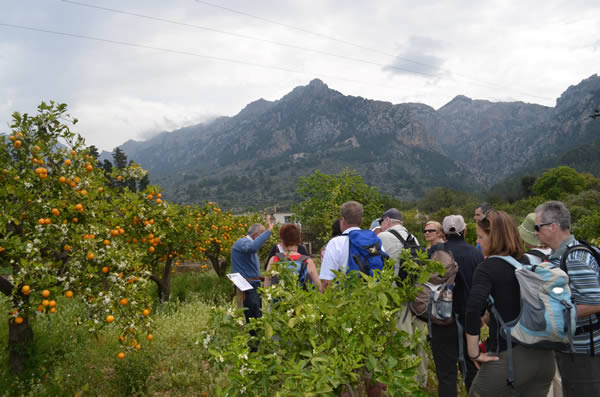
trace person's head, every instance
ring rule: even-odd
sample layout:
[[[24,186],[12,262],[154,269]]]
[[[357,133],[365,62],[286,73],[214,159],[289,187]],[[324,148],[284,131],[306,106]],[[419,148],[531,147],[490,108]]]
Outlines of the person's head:
[[[441,240],[444,240],[445,236],[442,226],[439,222],[435,221],[428,221],[424,227],[424,232],[425,238],[432,246]]]
[[[523,256],[524,251],[518,230],[513,220],[506,212],[491,210],[487,214],[483,219],[477,222],[477,241],[480,245],[484,256],[496,255],[509,256],[519,259]]]
[[[359,202],[353,201],[348,201],[342,205],[340,210],[341,220],[340,219],[341,230],[344,231],[350,227],[358,227],[362,224],[363,216],[363,206]]]
[[[373,220],[369,228],[372,231],[377,235],[381,232],[382,232],[381,226],[379,220],[380,219],[377,219]]]
[[[401,213],[398,209],[394,208],[390,208],[384,212],[382,216],[379,220],[382,232],[393,226],[398,225],[403,225],[403,217]]]
[[[466,225],[464,219],[462,215],[450,215],[445,217],[442,223],[443,225],[443,231],[446,236],[458,236],[464,238],[465,231]]]
[[[331,236],[331,237],[335,237],[341,235],[342,233],[341,227],[340,224],[340,218],[337,218],[332,225]]]
[[[256,223],[251,225],[248,231],[248,236],[249,236],[253,239],[255,239],[266,230],[264,226],[260,223]]]
[[[559,201],[548,201],[535,208],[535,231],[538,238],[541,243],[550,247],[555,250],[559,247],[561,242],[565,240],[570,234],[570,215],[569,211],[563,203]]]
[[[296,247],[300,244],[301,240],[301,234],[299,228],[294,224],[287,223],[282,226],[279,231],[279,235],[281,241],[285,247]]]
[[[521,238],[525,244],[526,248],[530,249],[541,245],[534,228],[535,222],[535,213],[529,213],[525,218],[522,223],[518,226],[518,230]]]
[[[489,211],[493,210],[493,207],[488,203],[481,203],[475,210],[474,218],[475,222],[476,222],[483,218]]]

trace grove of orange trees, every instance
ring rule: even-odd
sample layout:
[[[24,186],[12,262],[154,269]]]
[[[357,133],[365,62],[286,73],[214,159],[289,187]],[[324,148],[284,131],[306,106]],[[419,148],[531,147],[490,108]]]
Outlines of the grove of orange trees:
[[[114,181],[140,180],[146,173],[140,166],[134,164],[122,169],[114,168],[111,175],[105,175],[81,137],[69,129],[78,121],[67,114],[66,104],[41,103],[36,116],[14,113],[10,136],[0,138],[0,265],[9,275],[0,277],[0,291],[10,298],[12,308],[9,314],[9,361],[13,372],[22,373],[26,367],[33,336],[30,321],[39,316],[51,316],[61,309],[59,302],[67,299],[80,300],[86,307],[86,316],[77,323],[94,334],[104,327],[118,327],[122,348],[117,357],[122,358],[152,340],[152,300],[149,286],[153,280],[158,286],[161,302],[169,298],[170,278],[175,266],[185,260],[209,261],[220,276],[225,275],[230,250],[234,240],[245,234],[249,221],[224,212],[213,202],[195,208],[165,202],[158,186],[148,186],[144,192],[131,192],[125,185]]]

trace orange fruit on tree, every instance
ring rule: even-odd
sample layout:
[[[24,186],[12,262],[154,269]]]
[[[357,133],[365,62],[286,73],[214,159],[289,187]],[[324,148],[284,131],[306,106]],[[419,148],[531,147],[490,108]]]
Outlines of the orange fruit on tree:
[[[108,246],[109,244],[110,246],[110,241],[106,239],[103,241],[104,245]]]
[[[24,320],[23,317],[19,316],[17,317],[16,317],[14,321],[15,321],[16,324],[22,324]]]
[[[64,176],[60,176],[59,178],[59,182],[61,183],[65,183],[66,182],[66,178]]]
[[[93,166],[91,164],[87,164],[85,167],[87,172],[89,172],[93,170]]]
[[[47,297],[50,295],[50,291],[48,290],[43,290],[42,292],[42,296],[46,298]]]
[[[156,201],[157,204],[161,204],[162,202],[163,201],[159,198],[157,198]]]
[[[79,222],[78,221],[78,218],[74,218],[71,220],[75,223]]]
[[[25,295],[29,295],[30,293],[30,289],[29,285],[24,285],[21,290],[21,292]]]
[[[80,212],[83,211],[83,205],[80,203],[79,203],[74,206],[75,210],[80,211]]]
[[[91,252],[90,251],[87,255],[87,259],[91,260],[94,259],[94,254]]]
[[[106,274],[107,273],[110,271],[109,267],[105,266],[102,268],[102,272]]]
[[[125,353],[123,352],[119,352],[118,354],[118,358],[120,359],[124,359],[125,357]]]
[[[124,306],[128,304],[128,302],[127,298],[121,298],[120,300],[120,304]]]
[[[142,345],[138,344],[135,346],[137,350],[140,350],[141,348],[141,346]]]
[[[49,301],[46,299],[45,298],[42,302],[42,306],[47,306],[49,305]]]
[[[73,292],[70,290],[69,290],[65,292],[65,297],[69,298],[73,297]]]
[[[150,194],[147,196],[148,200],[153,200],[154,196],[151,194]]]
[[[98,187],[98,190],[101,194],[103,191],[103,187]]]
[[[108,315],[106,318],[106,322],[111,323],[114,321],[114,316],[112,315]]]
[[[71,152],[71,156],[72,154],[73,156],[77,153],[76,152],[75,150],[71,150],[70,154]]]
[[[60,215],[60,211],[56,208],[53,208],[51,211],[54,216],[58,216]]]
[[[113,236],[114,237],[119,235],[119,231],[118,230],[114,230],[114,229],[110,231],[111,236]]]
[[[51,300],[49,303],[50,308],[51,307],[55,307],[56,306],[56,302],[55,300]]]
[[[51,307],[49,311],[51,313],[56,313],[56,309],[57,311],[56,307]]]
[[[13,144],[14,148],[16,148],[17,149],[21,147],[22,143],[20,140],[16,140],[16,142],[15,140]]]
[[[150,246],[148,249],[149,252],[152,253],[156,250],[155,249],[153,246]]]
[[[146,338],[149,342],[150,341],[153,340],[153,336],[152,334],[148,334]]]
[[[144,317],[145,316],[148,316],[150,314],[150,310],[148,309],[144,309],[142,313]]]
[[[64,162],[64,163],[66,166],[70,166],[72,162],[71,161],[70,159],[66,159]]]

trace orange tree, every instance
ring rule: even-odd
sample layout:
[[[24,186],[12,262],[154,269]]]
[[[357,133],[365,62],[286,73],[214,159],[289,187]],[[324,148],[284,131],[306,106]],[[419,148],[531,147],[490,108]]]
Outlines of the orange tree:
[[[61,308],[56,297],[63,295],[68,298],[81,300],[86,307],[85,316],[81,318],[80,324],[94,333],[106,326],[120,327],[123,350],[118,356],[124,357],[124,351],[140,348],[142,338],[150,338],[149,298],[146,286],[150,274],[143,266],[141,250],[131,249],[127,227],[122,221],[122,210],[126,205],[122,193],[107,186],[105,176],[88,153],[80,136],[70,131],[68,124],[78,122],[66,113],[66,104],[41,103],[36,116],[14,113],[10,136],[0,138],[0,266],[10,268],[10,275],[0,278],[0,291],[10,297],[13,308],[9,315],[9,362],[14,373],[23,373],[34,340],[30,320],[38,316],[50,316]],[[138,166],[122,170],[122,178],[140,178],[143,172]]]
[[[149,278],[157,284],[160,302],[165,302],[169,300],[171,283],[171,276],[176,266],[184,260],[197,260],[203,255],[194,249],[194,243],[198,238],[198,229],[195,216],[189,208],[163,200],[159,186],[149,186],[144,192],[136,193],[127,192],[129,203],[129,211],[125,214],[127,223],[131,225],[132,231],[129,242],[143,253],[143,261],[151,273]]]
[[[259,222],[259,216],[255,215],[233,216],[231,212],[223,212],[217,204],[212,202],[208,202],[203,205],[195,208],[193,211],[196,217],[196,223],[189,223],[188,228],[197,230],[199,239],[196,243],[196,250],[202,254],[201,259],[205,261],[209,261],[215,271],[220,277],[224,277],[231,264],[230,257],[232,247],[236,240],[246,235],[248,228],[251,223]]]

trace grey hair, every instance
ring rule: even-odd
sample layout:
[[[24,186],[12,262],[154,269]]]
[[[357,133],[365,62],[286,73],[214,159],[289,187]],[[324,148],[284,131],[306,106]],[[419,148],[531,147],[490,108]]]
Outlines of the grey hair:
[[[403,221],[398,219],[390,218],[389,217],[390,223],[390,225],[403,225]]]
[[[570,231],[570,226],[571,220],[570,213],[565,204],[559,201],[548,201],[544,203],[537,206],[535,210],[536,213],[540,213],[541,223],[554,223],[559,225],[560,229],[564,231]]]
[[[255,223],[250,226],[248,231],[248,235],[251,236],[259,232],[260,232],[263,227],[263,225],[259,223]]]

